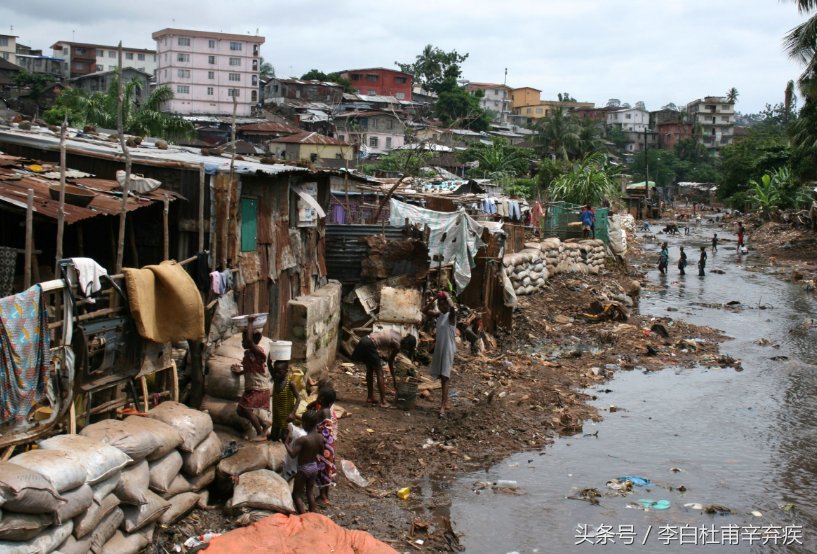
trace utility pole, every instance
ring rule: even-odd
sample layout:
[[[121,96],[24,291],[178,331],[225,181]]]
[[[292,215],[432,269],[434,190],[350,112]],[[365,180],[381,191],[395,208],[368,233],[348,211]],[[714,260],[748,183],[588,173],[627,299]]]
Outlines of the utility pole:
[[[507,75],[508,71],[507,66],[504,70],[503,89],[503,93],[505,96],[502,101],[501,108],[500,119],[500,123],[505,123],[506,121],[504,116],[506,101],[507,103]]]

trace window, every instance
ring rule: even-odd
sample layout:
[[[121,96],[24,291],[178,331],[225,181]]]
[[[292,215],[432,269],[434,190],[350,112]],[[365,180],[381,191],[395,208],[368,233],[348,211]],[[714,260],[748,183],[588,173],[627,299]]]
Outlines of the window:
[[[228,96],[231,97],[239,97],[240,95],[240,89],[236,88],[228,88]]]
[[[108,66],[108,70],[111,71],[115,71],[117,69],[116,66]]]
[[[229,73],[229,81],[238,82],[240,82],[241,78],[241,77],[240,73]]]
[[[543,109],[541,108],[536,108],[535,111],[536,114],[541,114],[543,113]]]
[[[108,53],[108,57],[111,58],[115,58],[116,56],[116,52],[112,50],[109,50]]]
[[[236,57],[230,57],[229,60],[229,65],[232,66],[240,66],[241,64],[241,59]]]
[[[0,46],[8,46],[8,37],[0,37]]]
[[[251,81],[253,87],[258,86],[258,76],[256,75],[252,75]]]
[[[375,118],[373,118],[369,120],[369,128],[373,129],[377,129],[378,127],[378,120]]]
[[[254,44],[253,47],[253,56],[256,57],[259,55],[259,46],[258,44]]]
[[[125,54],[125,58],[128,60],[133,60],[134,58],[134,56],[132,52],[126,52]]]
[[[394,120],[390,119],[387,119],[386,122],[386,129],[391,130],[393,129],[394,125]]]
[[[191,41],[189,37],[178,37],[178,45],[181,46],[190,46]]]
[[[99,72],[104,71],[104,66],[102,65],[96,65],[96,71]]]
[[[241,252],[252,252],[256,250],[257,236],[257,200],[253,198],[241,198],[240,202],[241,212]]]
[[[186,53],[178,53],[177,56],[177,61],[180,62],[189,62],[190,58],[190,55]]]
[[[82,55],[86,54],[86,49],[83,47],[77,47],[75,50],[77,55]]]
[[[355,81],[360,80],[360,74],[352,74],[351,76],[351,80]]]
[[[721,121],[726,122],[730,121],[729,120],[729,117],[727,116],[721,116]]]
[[[253,102],[257,102],[258,96],[258,91],[256,90],[252,90],[251,93],[251,101]]]
[[[715,124],[716,122],[716,117],[712,117],[712,124]]]
[[[394,80],[396,84],[405,84],[407,81],[408,80],[404,77],[395,77]]]
[[[370,82],[377,82],[378,78],[378,75],[374,74],[367,74],[366,76],[366,80]]]
[[[137,55],[137,59],[140,61],[145,61],[145,54],[143,53],[138,53]],[[155,60],[155,54],[154,56],[154,62]]]
[[[207,87],[207,95],[209,96],[213,96],[214,94],[214,87]]]
[[[374,148],[378,148],[378,137],[374,136],[369,138],[369,147]]]
[[[177,72],[177,76],[181,78],[190,78],[191,73],[190,70],[186,69],[178,69]]]
[[[253,59],[252,62],[252,71],[258,71],[258,61],[257,59]]]
[[[216,41],[212,39],[208,40],[208,46],[210,49],[214,49],[216,46]]]
[[[386,137],[385,142],[385,148],[387,149],[391,149],[392,145],[392,137]]]
[[[208,64],[214,65],[215,63],[216,65],[216,56],[211,56],[208,56]]]
[[[177,85],[176,90],[177,93],[182,94],[189,94],[190,90],[190,89],[189,85]]]
[[[242,43],[237,41],[231,41],[230,44],[230,50],[233,51],[241,51],[242,49]]]
[[[373,96],[377,95],[377,91],[373,90],[374,89],[370,89],[368,90],[368,94],[369,96]]]
[[[342,142],[346,141],[345,140],[345,135],[338,135],[338,140]]]
[[[403,92],[397,92],[396,94],[395,92],[395,97],[399,100],[404,100],[405,98],[405,93]]]
[[[628,113],[626,115],[625,113],[625,118],[628,119],[632,119],[632,114]]]
[[[214,71],[208,71],[208,79],[214,79]]]

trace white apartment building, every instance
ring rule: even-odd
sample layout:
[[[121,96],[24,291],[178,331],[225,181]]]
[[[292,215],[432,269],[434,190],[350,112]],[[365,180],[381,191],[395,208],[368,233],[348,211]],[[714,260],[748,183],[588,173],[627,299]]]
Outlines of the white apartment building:
[[[63,74],[65,78],[73,78],[94,73],[116,70],[118,63],[118,45],[104,45],[67,41],[58,41],[51,46],[53,57],[64,59]],[[123,46],[123,56],[122,63],[123,67],[131,67],[154,76],[157,65],[157,55],[155,50],[128,47]]]
[[[480,107],[493,113],[493,121],[499,123],[506,123],[511,109],[511,88],[502,84],[471,82],[467,82],[464,86],[471,94],[477,94],[480,90],[483,94],[480,100]]]
[[[0,34],[0,57],[1,57],[11,63],[17,65],[16,50],[16,42],[17,36]]]
[[[734,104],[728,101],[726,97],[707,96],[702,99],[698,99],[689,103],[686,108],[690,118],[689,122],[699,129],[698,139],[712,154],[717,156],[722,147],[733,143],[734,137],[735,115]]]
[[[151,34],[157,44],[158,64],[156,75],[157,84],[170,86],[176,97],[165,106],[168,111],[183,114],[229,115],[233,113],[233,98],[237,100],[236,111],[237,116],[250,116],[253,108],[259,101],[260,46],[265,42],[265,37],[167,28]]]
[[[638,108],[624,108],[608,112],[606,118],[607,127],[618,128],[624,131],[642,132],[649,127],[649,112]]]

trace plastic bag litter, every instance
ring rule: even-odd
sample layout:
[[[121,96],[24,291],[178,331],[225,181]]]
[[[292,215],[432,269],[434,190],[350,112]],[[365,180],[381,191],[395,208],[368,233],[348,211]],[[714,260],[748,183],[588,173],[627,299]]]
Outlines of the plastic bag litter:
[[[638,476],[631,476],[621,476],[616,478],[620,481],[629,481],[633,483],[633,485],[641,487],[642,486],[647,486],[651,484],[650,480],[646,478]]]
[[[356,485],[364,488],[369,485],[369,481],[361,475],[359,471],[353,462],[343,458],[340,463],[343,472],[347,479]]]

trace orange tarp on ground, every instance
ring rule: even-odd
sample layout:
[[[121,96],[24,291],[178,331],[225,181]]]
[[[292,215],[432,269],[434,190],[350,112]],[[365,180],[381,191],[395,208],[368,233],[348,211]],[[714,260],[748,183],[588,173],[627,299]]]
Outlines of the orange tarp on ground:
[[[376,539],[367,532],[344,529],[321,514],[307,513],[299,516],[273,515],[245,528],[235,530],[214,538],[206,550],[207,554],[341,554],[399,554],[396,550]]]

